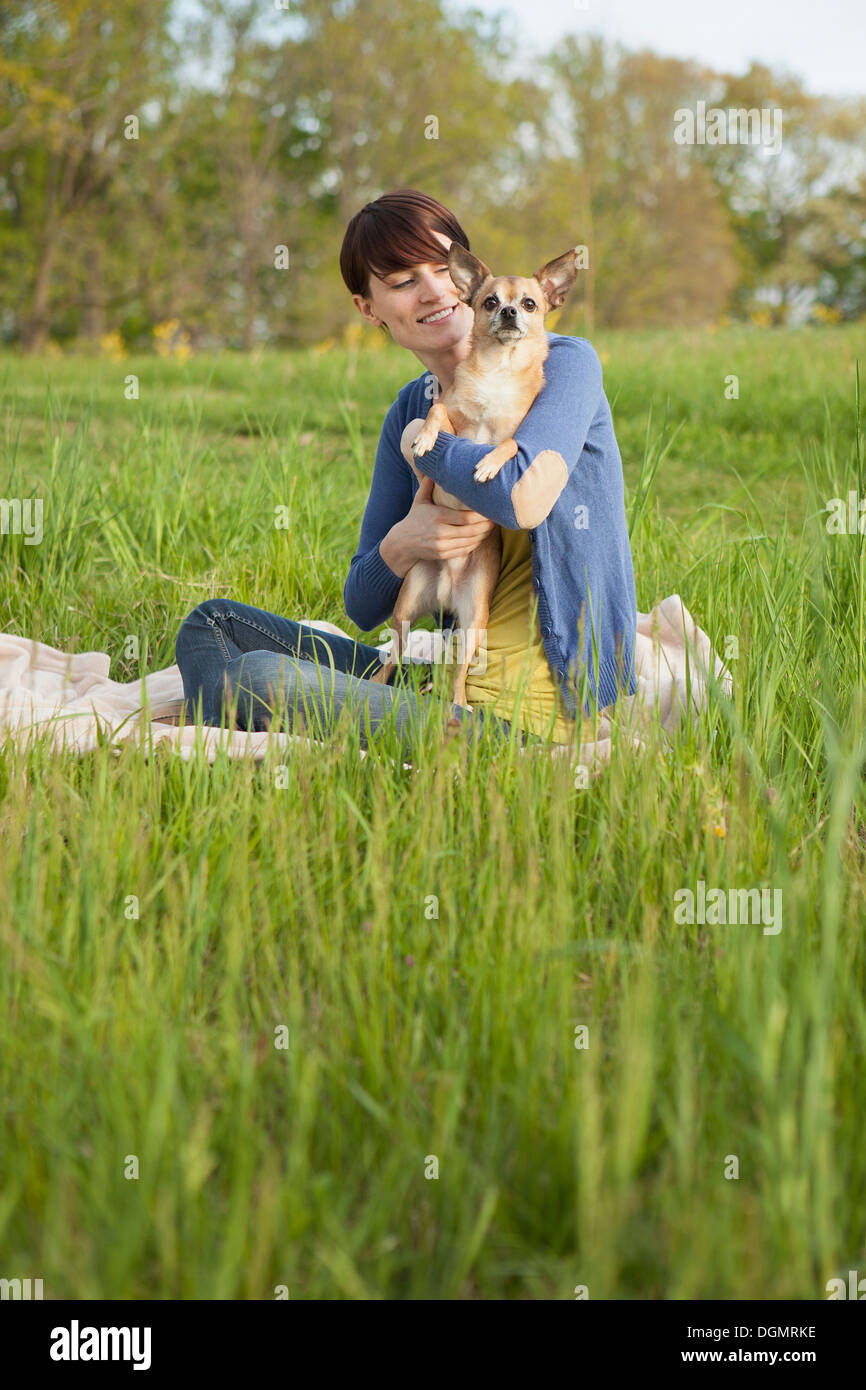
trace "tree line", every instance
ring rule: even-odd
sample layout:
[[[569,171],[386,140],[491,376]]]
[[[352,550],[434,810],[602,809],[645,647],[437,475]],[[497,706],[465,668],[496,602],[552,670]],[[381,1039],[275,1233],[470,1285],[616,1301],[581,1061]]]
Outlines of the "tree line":
[[[475,249],[497,273],[529,273],[537,262],[574,244],[587,247],[586,268],[556,327],[566,333],[597,328],[701,325],[727,318],[776,323],[814,319],[857,321],[866,311],[866,103],[810,95],[796,79],[755,63],[741,76],[574,32],[541,56],[525,55],[506,16],[445,12],[440,0],[217,0],[199,9],[167,0],[39,0],[0,2],[0,337],[26,351],[116,331],[130,347],[149,343],[155,325],[177,319],[194,347],[308,344],[338,332],[356,316],[339,275],[338,252],[347,221],[364,203],[390,188],[413,185],[433,194],[456,211]],[[780,113],[778,149],[753,139],[711,138],[677,139],[685,113]]]

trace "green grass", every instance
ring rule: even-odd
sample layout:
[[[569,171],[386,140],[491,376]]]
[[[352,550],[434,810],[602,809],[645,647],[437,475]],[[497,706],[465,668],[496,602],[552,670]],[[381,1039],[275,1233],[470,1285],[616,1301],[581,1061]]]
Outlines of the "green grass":
[[[580,789],[567,760],[520,758],[485,741],[464,763],[460,744],[440,745],[432,720],[407,773],[390,738],[360,761],[357,728],[346,723],[324,749],[292,749],[288,788],[279,787],[276,760],[255,766],[99,749],[81,758],[3,747],[2,785],[0,1277],[43,1277],[46,1298],[269,1298],[284,1284],[293,1298],[569,1298],[584,1284],[591,1298],[822,1299],[830,1276],[866,1265],[863,1220],[866,1009],[864,1002],[864,537],[827,535],[821,511],[831,496],[866,495],[866,443],[854,364],[865,357],[862,329],[762,333],[729,329],[717,333],[597,335],[624,464],[639,608],[677,591],[721,653],[735,636],[734,701],[717,700],[673,748],[634,753],[622,742],[601,777]],[[114,362],[0,357],[4,451],[0,495],[45,498],[43,544],[2,536],[2,629],[75,650],[109,651],[116,680],[171,664],[180,621],[201,598],[223,594],[293,617],[326,617],[358,635],[341,608],[382,418],[398,387],[421,367],[392,347],[379,353]],[[703,879],[709,887],[782,889],[784,926],[676,924],[674,893]],[[126,374],[140,376],[141,399],[124,400]],[[290,531],[274,530],[274,507],[290,507]],[[738,374],[740,400],[725,400],[724,377]],[[123,656],[128,637],[139,638],[140,661]]]

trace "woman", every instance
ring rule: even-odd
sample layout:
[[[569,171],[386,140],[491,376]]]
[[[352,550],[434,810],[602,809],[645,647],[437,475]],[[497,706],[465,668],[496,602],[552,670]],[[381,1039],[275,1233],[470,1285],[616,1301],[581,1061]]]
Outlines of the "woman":
[[[636,598],[624,506],[622,467],[596,352],[585,340],[550,334],[545,386],[515,435],[519,452],[489,484],[474,484],[471,471],[489,447],[441,433],[434,448],[418,464],[425,477],[420,487],[409,462],[411,446],[434,395],[452,385],[456,367],[469,353],[473,312],[459,300],[449,274],[446,254],[453,239],[469,249],[468,239],[453,214],[434,198],[403,188],[369,203],[349,221],[340,256],[341,273],[360,314],[418,357],[426,371],[399,391],[382,428],[360,539],[344,588],[345,612],[365,632],[387,624],[405,573],[418,558],[453,558],[470,553],[496,523],[502,527],[502,563],[488,621],[486,669],[470,670],[465,689],[472,711],[453,705],[450,712],[477,733],[488,722],[508,736],[513,721],[520,737],[572,744],[578,708],[592,698],[600,709],[635,691],[634,658]],[[386,687],[368,679],[381,663],[379,649],[223,598],[202,602],[182,624],[175,649],[190,717],[211,725],[233,715],[243,729],[266,729],[278,710],[293,728],[301,711],[310,734],[326,735],[344,706],[362,710],[372,733],[391,721],[407,747],[426,702],[399,667]],[[474,509],[463,512],[431,503],[434,480]]]

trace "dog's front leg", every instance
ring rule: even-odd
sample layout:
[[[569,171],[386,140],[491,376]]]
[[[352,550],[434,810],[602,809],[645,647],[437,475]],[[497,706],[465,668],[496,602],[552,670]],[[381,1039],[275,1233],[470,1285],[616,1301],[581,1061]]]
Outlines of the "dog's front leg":
[[[455,433],[454,427],[444,405],[438,401],[432,405],[421,430],[415,439],[412,448],[416,457],[423,456],[432,448],[440,431],[444,430],[450,433]]]
[[[481,460],[475,467],[473,474],[474,481],[478,483],[489,481],[496,477],[506,461],[516,455],[518,451],[518,447],[514,439],[510,438],[499,445]]]

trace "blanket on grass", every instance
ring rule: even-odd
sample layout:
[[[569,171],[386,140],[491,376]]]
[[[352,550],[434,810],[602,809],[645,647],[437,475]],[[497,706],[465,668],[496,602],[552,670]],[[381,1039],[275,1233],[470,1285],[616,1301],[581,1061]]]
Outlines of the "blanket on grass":
[[[94,650],[71,655],[44,643],[5,632],[0,635],[0,742],[11,736],[17,745],[26,745],[31,736],[47,734],[51,749],[69,748],[82,755],[106,740],[119,755],[119,742],[133,740],[147,753],[159,742],[167,742],[172,750],[188,760],[199,751],[212,763],[220,749],[232,757],[248,757],[260,762],[274,748],[283,762],[290,744],[323,745],[301,734],[228,730],[187,723],[182,680],[177,664],[126,683],[109,679],[110,655]],[[676,593],[658,603],[648,614],[638,613],[636,652],[636,695],[621,697],[611,711],[618,725],[622,721],[634,747],[642,747],[652,724],[668,735],[674,734],[690,701],[693,723],[707,700],[706,672],[711,671],[728,696],[732,691],[731,676]],[[596,774],[611,757],[611,718],[601,714],[595,740],[581,743],[576,761]],[[442,633],[419,630],[411,633],[406,653],[413,662],[433,664],[445,650]],[[297,620],[324,632],[350,636],[330,622],[305,618]],[[553,744],[543,749],[550,754],[574,754],[571,746]],[[384,657],[390,644],[378,648]]]

